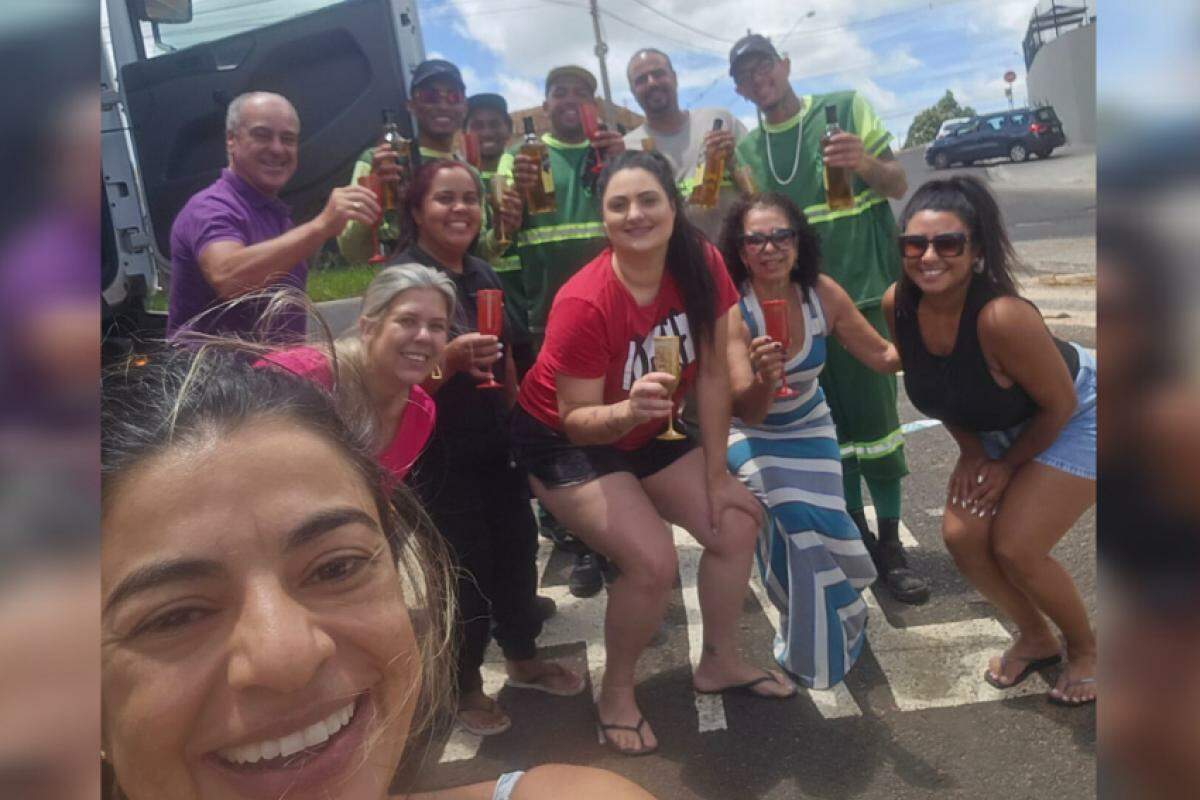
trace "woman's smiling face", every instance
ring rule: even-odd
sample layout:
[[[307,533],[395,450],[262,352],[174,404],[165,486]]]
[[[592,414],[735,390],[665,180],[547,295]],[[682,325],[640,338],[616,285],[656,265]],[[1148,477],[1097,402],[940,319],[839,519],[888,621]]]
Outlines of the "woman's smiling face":
[[[102,521],[102,685],[104,745],[125,793],[134,800],[157,798],[327,798],[382,800],[404,748],[421,680],[420,659],[396,568],[367,482],[330,442],[283,419],[259,418],[200,442],[173,446],[133,467],[110,494]]]

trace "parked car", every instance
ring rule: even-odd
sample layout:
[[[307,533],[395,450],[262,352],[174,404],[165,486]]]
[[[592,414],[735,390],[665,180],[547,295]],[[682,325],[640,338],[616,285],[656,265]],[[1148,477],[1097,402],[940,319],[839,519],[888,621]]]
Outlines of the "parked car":
[[[1023,162],[1032,155],[1045,158],[1067,141],[1060,121],[1051,105],[1033,109],[1025,108],[976,116],[948,134],[930,144],[925,153],[925,161],[939,170],[958,162],[968,165],[980,160],[1005,156],[1014,162]]]
[[[926,149],[936,141],[940,140],[951,134],[958,129],[964,124],[970,121],[971,117],[954,117],[946,120],[942,122],[933,140],[926,147]]]

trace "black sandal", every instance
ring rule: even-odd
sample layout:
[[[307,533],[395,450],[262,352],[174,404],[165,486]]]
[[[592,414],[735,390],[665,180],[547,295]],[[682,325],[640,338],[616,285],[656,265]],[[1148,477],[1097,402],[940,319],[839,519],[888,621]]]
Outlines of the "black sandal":
[[[658,748],[657,744],[651,747],[647,747],[641,729],[647,724],[644,717],[639,717],[637,724],[633,726],[609,723],[604,723],[601,718],[597,707],[595,712],[598,731],[605,747],[619,754],[627,756],[644,756],[655,752]],[[605,732],[609,730],[620,730],[633,732],[638,736],[640,748],[636,749],[627,749],[621,747],[607,737]]]

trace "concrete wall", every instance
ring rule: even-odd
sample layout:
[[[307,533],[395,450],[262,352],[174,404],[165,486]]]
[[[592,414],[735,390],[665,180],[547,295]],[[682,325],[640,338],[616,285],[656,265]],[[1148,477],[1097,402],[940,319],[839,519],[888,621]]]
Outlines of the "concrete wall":
[[[1047,43],[1039,50],[1027,75],[1027,91],[1030,107],[1049,103],[1053,106],[1062,123],[1069,141],[1073,143],[1096,143],[1096,24],[1072,30]]]

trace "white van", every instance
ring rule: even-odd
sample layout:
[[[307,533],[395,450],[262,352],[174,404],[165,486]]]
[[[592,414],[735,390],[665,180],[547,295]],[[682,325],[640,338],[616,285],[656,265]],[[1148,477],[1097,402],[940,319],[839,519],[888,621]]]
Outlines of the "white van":
[[[299,221],[318,214],[333,186],[347,182],[357,155],[379,137],[381,109],[397,109],[406,137],[413,134],[406,110],[406,89],[411,71],[425,56],[414,0],[103,0],[107,25],[102,29],[101,130],[103,211],[101,288],[105,358],[126,352],[144,338],[162,334],[166,315],[147,312],[146,301],[158,291],[159,275],[169,273],[169,235],[173,219],[190,196],[215,180],[226,163],[224,121],[228,102],[248,90],[276,91],[290,98],[302,120],[298,171],[281,196]]]

